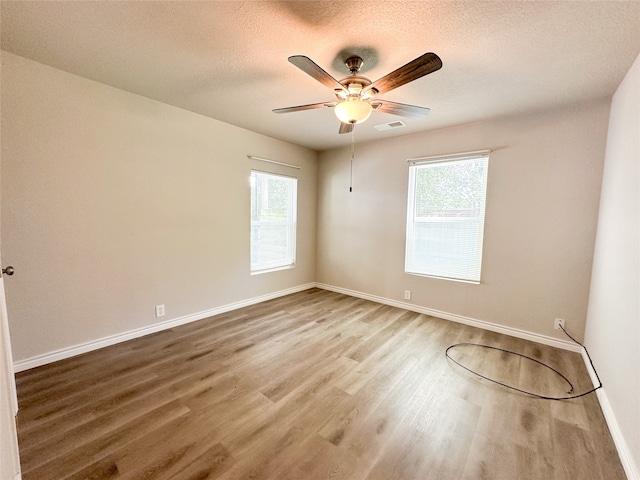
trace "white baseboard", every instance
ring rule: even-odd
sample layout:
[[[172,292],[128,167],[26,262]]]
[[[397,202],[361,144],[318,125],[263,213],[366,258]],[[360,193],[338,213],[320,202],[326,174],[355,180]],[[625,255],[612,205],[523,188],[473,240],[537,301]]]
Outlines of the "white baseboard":
[[[85,353],[129,340],[175,327],[248,306],[315,287],[316,283],[310,283],[252,298],[165,321],[125,332],[98,339],[81,344],[72,346],[14,362],[14,371],[19,372]]]
[[[628,480],[640,480],[640,472],[635,464],[631,451],[621,431],[615,415],[607,396],[605,387],[595,390],[608,427],[619,455],[624,470]],[[581,353],[586,367],[594,387],[597,387],[600,383],[585,348],[583,348]]]
[[[579,353],[582,355],[586,367],[595,388],[599,383],[585,349],[576,343],[534,333],[464,316],[453,314],[390,299],[334,286],[319,283],[315,286],[323,289],[396,307],[429,315],[467,325],[504,334]],[[607,423],[626,474],[629,480],[640,480],[640,476],[634,462],[629,448],[622,434],[604,389],[600,388],[596,392]]]
[[[432,309],[348,289],[320,283],[309,283],[303,285],[199,312],[77,345],[69,347],[15,362],[14,367],[15,372],[26,370],[129,340],[248,306],[315,287],[404,309],[511,336],[575,352],[581,353],[594,386],[598,386],[598,381],[584,349],[575,343],[554,338],[481,320]],[[629,480],[640,480],[640,476],[628,446],[621,432],[605,391],[602,387],[596,391],[604,415],[620,457],[625,472]]]
[[[316,286],[320,288],[396,307],[411,311],[417,312],[471,326],[543,344],[571,351],[580,353],[582,349],[579,345],[567,340],[567,341],[519,329],[517,329],[481,320],[441,311],[420,306],[413,304],[368,294],[335,286],[317,283]]]
[[[14,371],[19,372],[85,353],[136,338],[230,311],[315,287],[404,309],[417,312],[492,331],[572,351],[580,352],[581,348],[574,343],[554,338],[459,315],[436,310],[348,289],[319,283],[306,284],[214,308],[128,331],[50,352],[14,362]]]

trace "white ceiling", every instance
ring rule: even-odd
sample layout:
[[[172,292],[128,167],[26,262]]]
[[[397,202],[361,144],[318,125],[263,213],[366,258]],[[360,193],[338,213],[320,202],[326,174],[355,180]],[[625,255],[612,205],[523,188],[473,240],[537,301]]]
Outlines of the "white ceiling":
[[[357,142],[405,134],[611,96],[640,51],[640,1],[339,1],[188,1],[100,1],[1,1],[2,49],[78,75],[280,139],[319,150],[350,144],[351,135],[338,135],[339,122],[329,108],[277,115],[270,111],[274,108],[334,100],[332,92],[286,60],[290,55],[305,54],[339,80],[349,73],[339,60],[345,53],[360,53],[366,61],[361,73],[373,81],[426,52],[435,52],[443,61],[443,69],[380,96],[388,100],[432,108],[426,119],[403,119],[408,127],[379,133],[373,126],[402,118],[376,111],[368,121],[356,127]]]

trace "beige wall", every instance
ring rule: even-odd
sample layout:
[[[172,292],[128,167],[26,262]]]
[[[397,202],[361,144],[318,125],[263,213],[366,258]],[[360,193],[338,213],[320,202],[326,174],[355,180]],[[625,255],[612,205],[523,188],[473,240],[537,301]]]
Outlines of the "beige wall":
[[[13,264],[17,272],[6,284],[14,357],[17,361],[157,323],[153,306],[165,303],[167,315],[159,320],[168,320],[295,287],[315,281],[316,152],[302,148],[91,81],[2,52],[2,242],[4,262]],[[276,166],[277,171],[299,175],[297,268],[253,277],[249,273],[249,173],[252,166],[269,169],[268,163],[250,164],[247,153],[303,166],[300,171]]]
[[[614,96],[612,103],[603,179],[587,324],[586,342],[604,386],[606,398],[627,446],[627,467],[635,471],[635,476],[629,474],[629,478],[640,478],[640,403],[640,57],[638,57]]]
[[[319,166],[318,233],[318,283],[402,302],[404,289],[413,291],[412,303],[417,306],[563,340],[562,331],[552,329],[555,317],[565,318],[568,329],[579,338],[583,336],[606,136],[609,102],[601,101],[552,111],[476,123],[356,146],[352,193],[348,192],[350,148],[321,152]],[[407,158],[478,150],[492,148],[489,165],[485,236],[481,285],[475,285],[404,274],[404,252],[408,172]]]
[[[316,153],[72,75],[3,52],[2,131],[2,222],[3,254],[19,271],[7,284],[9,311],[16,361],[156,323],[153,306],[166,304],[168,320],[316,281],[401,302],[403,290],[412,290],[414,305],[562,339],[552,327],[554,317],[562,317],[579,339],[583,336],[609,105],[604,101],[534,114],[472,124],[356,146],[353,193],[349,193],[349,147],[321,153],[316,177]],[[491,148],[482,284],[473,285],[414,276],[403,273],[408,157]],[[298,268],[266,275],[250,276],[248,262],[248,172],[252,165],[246,158],[247,153],[300,164]],[[318,184],[318,218],[316,235],[316,179]],[[275,167],[281,173],[293,173],[289,168]],[[315,240],[318,244],[316,273]]]

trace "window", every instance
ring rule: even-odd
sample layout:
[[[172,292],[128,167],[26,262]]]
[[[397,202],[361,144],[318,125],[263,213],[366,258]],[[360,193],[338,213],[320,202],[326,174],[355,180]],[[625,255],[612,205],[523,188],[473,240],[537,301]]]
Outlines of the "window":
[[[409,169],[409,184],[405,268],[406,273],[479,283],[481,271],[488,159],[488,151],[475,154],[463,154],[455,156],[412,160]]]
[[[251,274],[286,268],[292,268],[295,263],[297,187],[297,179],[289,177],[255,171],[251,171]]]

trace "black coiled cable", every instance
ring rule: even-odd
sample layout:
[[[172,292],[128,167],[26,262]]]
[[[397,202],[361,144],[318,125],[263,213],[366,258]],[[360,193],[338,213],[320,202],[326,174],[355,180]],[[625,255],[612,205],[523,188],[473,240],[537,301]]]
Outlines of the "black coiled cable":
[[[450,356],[449,351],[454,348],[461,346],[475,346],[504,352],[518,356],[535,362],[545,367],[559,375],[570,387],[567,393],[573,392],[573,385],[562,373],[550,366],[538,360],[523,354],[500,348],[491,346],[473,343],[462,343],[451,345],[444,351],[447,358],[459,366],[479,377],[502,386],[537,398],[549,400],[566,400],[578,398],[594,392],[602,387],[602,383],[593,364],[593,362],[585,346],[576,340],[560,325],[560,329],[574,342],[583,348],[588,358],[594,373],[598,381],[598,386],[586,392],[580,394],[562,397],[553,397],[541,395],[533,392],[527,391],[485,376],[463,365]]]

